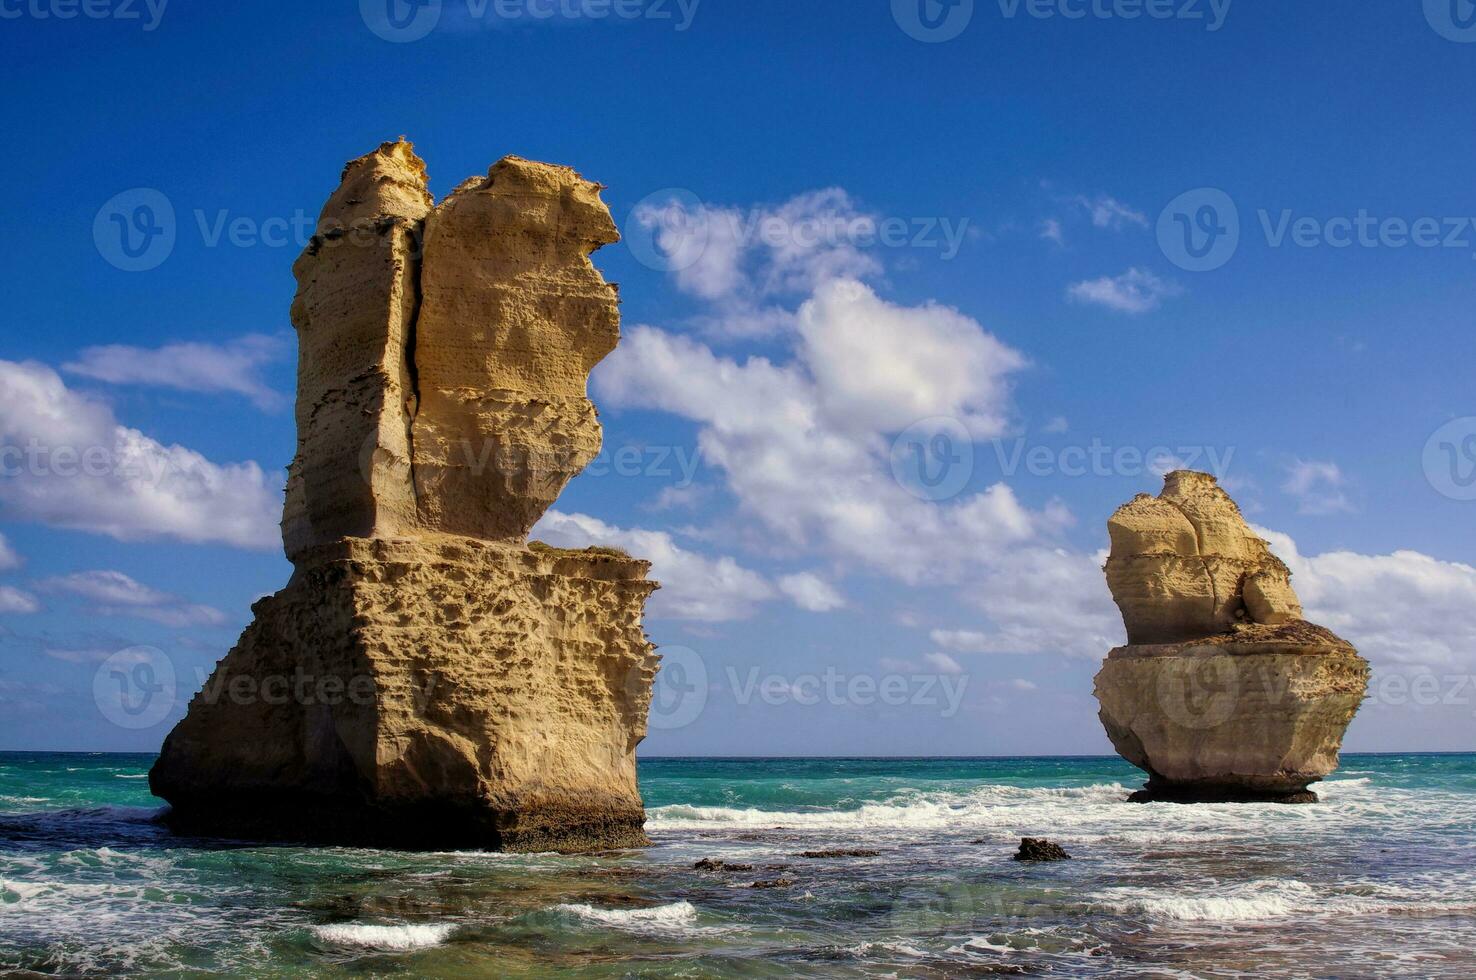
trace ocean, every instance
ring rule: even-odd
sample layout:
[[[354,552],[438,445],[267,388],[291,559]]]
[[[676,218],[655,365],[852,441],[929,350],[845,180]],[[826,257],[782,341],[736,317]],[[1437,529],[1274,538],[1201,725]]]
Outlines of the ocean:
[[[152,821],[161,804],[147,792],[148,755],[0,754],[0,970],[53,975],[413,976],[920,977],[1031,975],[1142,977],[1476,977],[1476,755],[1348,755],[1312,806],[1128,804],[1142,775],[1111,758],[930,759],[646,759],[640,764],[652,849],[594,856],[423,853],[237,845],[172,838]],[[1035,865],[1010,860],[1022,836],[1046,836],[1064,845],[1073,860]],[[693,867],[704,858],[748,867],[710,870]],[[805,857],[803,853],[839,849],[861,855]]]

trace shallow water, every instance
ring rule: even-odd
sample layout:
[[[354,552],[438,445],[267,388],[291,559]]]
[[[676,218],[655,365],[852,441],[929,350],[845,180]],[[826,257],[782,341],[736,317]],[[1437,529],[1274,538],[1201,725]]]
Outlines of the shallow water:
[[[62,974],[211,972],[238,975],[544,975],[708,977],[1033,975],[1163,977],[1476,976],[1476,755],[1347,756],[1317,806],[1126,804],[1140,775],[1116,759],[910,760],[645,760],[640,767],[653,849],[586,857],[231,846],[172,838],[151,821],[159,804],[146,790],[147,755],[0,755],[0,969]],[[1030,866],[1009,860],[1021,836],[1050,836],[1074,855],[1070,862]],[[876,849],[875,857],[802,858],[799,852],[829,848]],[[753,871],[703,872],[692,867],[702,857],[752,864]]]

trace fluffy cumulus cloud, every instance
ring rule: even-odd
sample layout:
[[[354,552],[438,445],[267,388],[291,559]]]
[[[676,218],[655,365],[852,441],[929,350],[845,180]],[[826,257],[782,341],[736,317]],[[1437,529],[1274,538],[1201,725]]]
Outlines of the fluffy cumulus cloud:
[[[719,621],[750,617],[758,604],[776,597],[776,590],[762,575],[743,567],[730,557],[711,558],[680,547],[669,532],[617,527],[588,515],[550,510],[533,529],[532,537],[557,547],[574,548],[600,546],[620,549],[652,562],[651,576],[663,586],[652,599],[648,612],[654,618]]]
[[[758,356],[742,360],[719,356],[701,342],[649,327],[636,327],[596,374],[595,385],[607,404],[665,410],[700,423],[699,442],[705,461],[720,470],[744,511],[797,547],[818,548],[909,581],[944,581],[992,554],[1060,525],[1059,512],[1031,512],[1004,483],[942,502],[917,497],[897,480],[888,461],[895,436],[913,423],[940,416],[952,417],[978,438],[1003,432],[1007,410],[1007,375],[1024,363],[1023,357],[956,312],[936,305],[904,310],[882,301],[865,285],[843,279],[823,286],[801,312],[795,358],[782,365]],[[947,338],[956,345],[955,357],[973,370],[955,371],[937,356]],[[867,348],[887,329],[890,358],[875,358]]]
[[[137,385],[205,393],[233,393],[244,397],[263,410],[277,410],[288,404],[285,396],[266,385],[260,375],[262,366],[283,359],[290,351],[290,344],[281,336],[248,335],[224,344],[190,342],[170,344],[159,348],[146,348],[124,345],[95,346],[83,350],[75,360],[63,365],[63,370],[74,375],[117,385]]]
[[[103,534],[127,541],[163,537],[195,543],[219,543],[269,551],[280,546],[277,530],[281,494],[255,462],[216,464],[189,448],[159,442],[118,422],[108,405],[69,389],[57,372],[39,363],[0,361],[0,507],[6,517]]]
[[[810,572],[802,572],[779,577],[777,583],[779,590],[802,609],[813,612],[827,612],[842,608],[846,605],[846,600],[837,589],[817,574]]]
[[[43,591],[68,595],[85,600],[90,611],[104,615],[123,615],[146,619],[171,627],[218,626],[227,622],[226,614],[213,607],[192,603],[182,597],[149,587],[121,572],[109,570],[97,570],[44,579],[38,585]]]
[[[1324,515],[1343,512],[1351,512],[1354,508],[1346,493],[1347,479],[1337,464],[1325,461],[1305,461],[1298,459],[1289,464],[1286,469],[1286,477],[1281,489],[1297,501],[1299,513],[1310,515]]]
[[[1375,664],[1404,664],[1440,668],[1476,669],[1476,568],[1464,563],[1444,561],[1411,550],[1382,555],[1367,555],[1338,550],[1315,556],[1303,556],[1292,538],[1284,533],[1256,528],[1293,572],[1293,585],[1302,601],[1308,618],[1325,626],[1354,643]]]
[[[879,218],[858,208],[844,190],[831,188],[803,194],[777,206],[742,209],[676,198],[639,205],[632,216],[636,233],[652,243],[660,265],[670,271],[678,289],[711,303],[711,310],[698,320],[710,332],[729,337],[752,337],[777,333],[792,327],[793,311],[771,301],[775,298],[807,293],[825,282],[842,278],[862,278],[881,272],[880,262],[865,248],[879,236]]]
[[[1117,277],[1106,276],[1073,284],[1068,288],[1067,297],[1077,302],[1098,305],[1117,312],[1134,315],[1147,313],[1159,308],[1165,298],[1177,295],[1181,290],[1177,285],[1141,268],[1134,267]]]

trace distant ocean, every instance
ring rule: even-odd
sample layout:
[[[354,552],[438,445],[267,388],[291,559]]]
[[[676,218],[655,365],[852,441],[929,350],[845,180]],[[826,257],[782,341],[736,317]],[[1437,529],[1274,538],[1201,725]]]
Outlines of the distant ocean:
[[[1140,977],[1476,977],[1476,755],[1349,755],[1316,806],[1127,804],[1141,775],[1119,760],[1102,758],[910,760],[643,760],[640,773],[655,847],[642,852],[576,857],[231,846],[171,838],[150,821],[159,805],[145,785],[150,756],[0,754],[0,970],[69,975],[189,973],[356,976],[819,977],[1038,975]],[[1034,866],[1009,860],[1021,836],[1046,836],[1063,844],[1074,860]],[[700,871],[693,865],[704,857],[753,866],[752,870]],[[806,858],[801,851],[874,849],[876,856]]]

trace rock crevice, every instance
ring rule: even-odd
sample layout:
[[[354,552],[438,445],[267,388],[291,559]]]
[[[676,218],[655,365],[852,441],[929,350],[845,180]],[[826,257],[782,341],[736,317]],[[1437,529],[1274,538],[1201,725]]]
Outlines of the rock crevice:
[[[658,659],[641,626],[649,564],[608,550],[568,551],[527,543],[528,530],[600,448],[600,426],[586,392],[588,373],[618,342],[618,298],[589,260],[593,250],[618,238],[597,186],[565,168],[509,156],[435,205],[421,159],[401,140],[350,162],[320,216],[318,232],[293,267],[299,285],[291,313],[300,342],[296,454],[290,468],[281,531],[294,574],[286,589],[254,606],[255,619],[166,741],[150,781],[178,826],[196,832],[327,842],[539,850],[585,850],[645,843],[634,752],[642,738]]]

